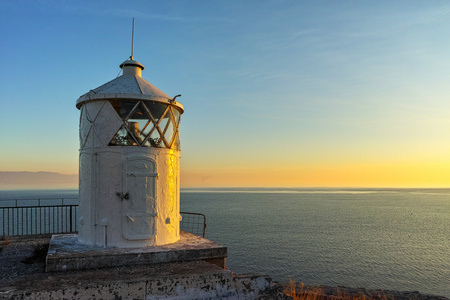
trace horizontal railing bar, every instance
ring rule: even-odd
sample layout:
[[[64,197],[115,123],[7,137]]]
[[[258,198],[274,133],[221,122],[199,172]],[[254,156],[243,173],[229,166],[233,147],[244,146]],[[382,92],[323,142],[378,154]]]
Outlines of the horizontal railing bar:
[[[36,208],[43,207],[41,208],[48,207],[78,207],[78,204],[74,204],[68,205],[69,204],[66,204],[62,205],[50,205],[32,206],[0,206],[0,209],[6,209],[23,208]]]
[[[0,201],[16,201],[16,200],[20,201],[25,200],[30,201],[30,200],[34,201],[43,200],[50,200],[67,199],[80,199],[77,197],[47,197],[43,198],[8,198],[0,199]]]
[[[180,211],[181,214],[187,214],[194,215],[198,215],[203,216],[206,220],[206,215],[205,215],[201,213],[196,213],[188,212],[184,212]]]

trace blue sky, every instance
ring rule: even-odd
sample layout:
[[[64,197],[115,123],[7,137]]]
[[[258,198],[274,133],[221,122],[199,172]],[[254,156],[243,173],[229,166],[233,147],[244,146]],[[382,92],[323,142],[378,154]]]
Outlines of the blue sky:
[[[345,168],[354,168],[351,178],[357,178],[361,168],[384,166],[387,173],[405,167],[404,172],[439,173],[442,179],[437,185],[449,183],[450,174],[442,168],[450,167],[450,83],[450,3],[446,1],[113,1],[0,1],[1,73],[1,140],[0,171],[51,171],[72,174],[78,171],[78,112],[74,103],[80,95],[116,77],[120,70],[118,65],[130,56],[132,17],[136,18],[134,57],[145,66],[143,77],[170,96],[182,94],[180,101],[186,108],[181,122],[182,180],[190,186],[217,185],[240,185],[243,176],[256,178],[247,185],[283,185],[275,177],[301,175],[287,185],[334,185],[329,167],[338,176],[346,176]],[[387,177],[377,170],[371,176],[374,185],[387,185],[374,176]],[[324,180],[315,182],[305,180],[313,173]],[[339,184],[368,185],[357,181]]]

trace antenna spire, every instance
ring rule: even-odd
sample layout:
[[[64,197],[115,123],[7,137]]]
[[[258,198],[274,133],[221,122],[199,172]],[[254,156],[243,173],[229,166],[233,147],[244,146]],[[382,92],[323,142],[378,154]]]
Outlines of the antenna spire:
[[[131,53],[130,59],[133,60],[133,56],[134,44],[134,33],[135,23],[135,19],[133,16],[132,32],[132,38]]]

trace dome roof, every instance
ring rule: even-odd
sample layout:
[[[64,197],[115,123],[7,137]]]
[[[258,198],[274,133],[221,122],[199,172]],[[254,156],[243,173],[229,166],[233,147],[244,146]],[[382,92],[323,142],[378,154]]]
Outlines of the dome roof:
[[[134,99],[155,101],[168,103],[168,102],[184,110],[183,106],[177,102],[172,102],[172,98],[140,76],[140,71],[144,69],[144,66],[138,62],[133,60],[127,60],[119,66],[123,69],[123,75],[100,86],[79,97],[76,103],[76,107],[80,109],[83,103],[89,101],[108,99]]]

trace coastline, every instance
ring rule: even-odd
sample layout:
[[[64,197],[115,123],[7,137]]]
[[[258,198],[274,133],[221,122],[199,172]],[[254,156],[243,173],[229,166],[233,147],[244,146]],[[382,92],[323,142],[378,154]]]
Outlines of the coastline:
[[[377,289],[369,289],[361,287],[357,288],[342,286],[309,285],[304,285],[300,284],[295,285],[296,295],[312,295],[317,300],[356,299],[362,300],[365,299],[374,299],[387,300],[391,299],[396,300],[449,300],[449,298],[442,296],[421,293],[418,291],[401,291]],[[286,289],[292,289],[292,283],[288,283],[286,284],[280,284]]]

